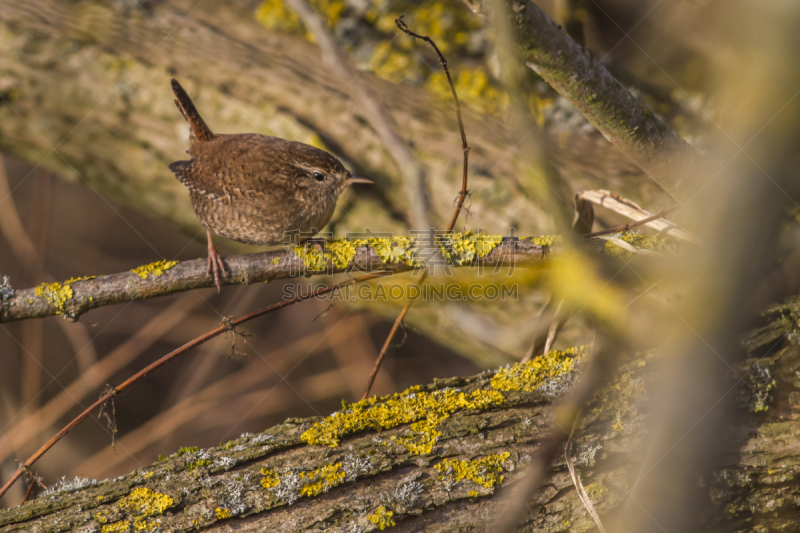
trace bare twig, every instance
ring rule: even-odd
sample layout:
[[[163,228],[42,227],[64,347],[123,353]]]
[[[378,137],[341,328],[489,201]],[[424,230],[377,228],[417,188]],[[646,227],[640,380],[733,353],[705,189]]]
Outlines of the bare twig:
[[[592,517],[601,533],[607,533],[602,523],[595,507],[577,473],[572,459],[570,453],[570,449],[572,442],[572,438],[580,416],[576,417],[565,446],[564,454],[566,464],[570,473],[573,483],[584,506]]]
[[[619,195],[605,190],[604,189],[583,191],[576,196],[581,199],[590,201],[620,214],[633,220],[638,221],[653,216],[653,213],[646,211],[634,202]],[[666,234],[696,244],[700,244],[700,239],[694,235],[682,229],[673,222],[659,218],[646,222],[647,226]]]
[[[462,186],[457,199],[457,204],[446,232],[452,232],[454,228],[468,193],[468,170],[469,166],[468,159],[470,148],[468,144],[462,118],[460,102],[445,58],[433,40],[428,36],[423,36],[411,31],[403,20],[403,15],[394,21],[399,30],[410,36],[427,42],[435,51],[446,75],[451,91],[454,102],[462,142],[463,158]],[[414,302],[409,300],[405,305],[395,321],[387,337],[377,358],[366,387],[362,396],[363,400],[368,396],[387,351],[394,337],[402,324],[404,319]],[[427,268],[422,273],[419,283],[422,283],[427,276]]]
[[[62,438],[93,412],[142,379],[152,372],[194,347],[202,344],[213,338],[225,333],[234,327],[253,319],[295,303],[307,300],[339,289],[346,286],[388,275],[391,273],[377,273],[352,279],[284,301],[265,307],[234,320],[228,321],[214,329],[198,337],[167,354],[138,372],[119,385],[111,389],[85,410],[46,443],[22,464],[0,490],[1,498],[19,477],[33,465],[36,461]]]
[[[663,210],[656,214],[634,222],[614,227],[591,233],[584,234],[583,237],[590,238],[622,232],[628,231],[633,228],[648,224],[653,221],[661,219],[676,209],[675,207]]]
[[[319,44],[323,55],[323,59],[331,72],[337,75],[346,83],[366,112],[364,116],[376,131],[402,172],[406,185],[410,225],[425,229],[431,228],[429,215],[431,211],[424,168],[405,142],[398,134],[393,121],[382,105],[364,86],[358,79],[358,73],[331,34],[325,21],[306,0],[287,0],[287,3],[297,15]]]
[[[187,294],[180,297],[157,314],[133,335],[84,372],[46,403],[28,416],[7,427],[0,437],[0,464],[19,448],[45,430],[92,392],[105,383],[116,373],[134,361],[136,357],[184,320],[203,300],[195,295]]]
[[[404,319],[412,304],[410,300],[404,307],[396,319],[386,339],[376,360],[369,378],[364,392],[361,398],[363,400],[367,398],[390,345],[394,337],[401,326]]]
[[[33,491],[33,489],[36,483],[36,479],[37,478],[33,477],[30,482],[29,486],[24,497],[20,503],[20,505],[24,504],[30,497]]]
[[[448,81],[455,107],[460,134],[462,142],[463,158],[462,187],[457,199],[457,204],[447,230],[449,232],[453,230],[462,207],[468,193],[467,185],[468,181],[468,158],[470,150],[467,140],[461,112],[461,104],[456,91],[448,66],[446,59],[432,39],[428,36],[423,36],[411,31],[403,20],[404,15],[395,20],[396,27],[408,35],[427,42],[434,50],[438,57]]]

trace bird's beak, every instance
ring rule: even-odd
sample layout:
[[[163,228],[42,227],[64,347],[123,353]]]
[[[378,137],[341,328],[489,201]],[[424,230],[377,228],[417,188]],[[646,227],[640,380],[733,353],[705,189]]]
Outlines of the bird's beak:
[[[345,180],[345,184],[349,185],[350,184],[358,183],[369,184],[374,184],[374,182],[368,179],[360,177],[354,176],[353,176]]]

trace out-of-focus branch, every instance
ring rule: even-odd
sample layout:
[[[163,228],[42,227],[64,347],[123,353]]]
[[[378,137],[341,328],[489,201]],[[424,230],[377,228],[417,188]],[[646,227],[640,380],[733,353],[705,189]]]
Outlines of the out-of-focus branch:
[[[608,140],[629,157],[661,187],[679,201],[684,201],[692,196],[694,187],[688,181],[691,161],[698,157],[696,152],[676,133],[639,102],[630,92],[611,75],[602,63],[561,29],[531,0],[503,0],[509,13],[508,20],[518,45],[518,52],[527,65],[539,75],[583,114]],[[490,19],[496,11],[490,0],[465,0],[468,6],[479,15]]]
[[[306,0],[286,0],[287,5],[296,13],[306,27],[310,31],[321,48],[323,59],[331,73],[336,74],[352,91],[366,111],[365,116],[380,138],[400,169],[404,178],[409,206],[408,205],[409,225],[416,229],[427,229],[431,227],[430,215],[431,209],[424,168],[418,159],[410,150],[407,143],[398,134],[393,121],[381,103],[366,88],[358,79],[359,75],[328,29],[326,21],[316,12]]]
[[[590,201],[638,222],[651,218],[654,214],[645,210],[634,202],[619,195],[606,190],[587,190],[577,194],[575,199]],[[691,233],[679,227],[673,222],[660,218],[655,218],[646,222],[647,226],[665,234],[696,244],[700,244],[700,239]]]
[[[193,289],[214,287],[213,279],[207,275],[205,259],[177,262],[158,262],[130,271],[87,279],[83,278],[25,289],[17,290],[14,296],[6,299],[0,311],[0,323],[31,318],[60,315],[73,319],[94,308],[130,301],[168,295]],[[302,257],[293,249],[225,257],[231,273],[222,280],[222,284],[245,284],[305,276],[357,272],[409,272],[422,266],[415,257],[416,247],[399,238],[381,243],[357,245],[349,241],[332,241],[327,244],[327,250],[346,249],[351,248],[349,260],[334,257],[328,250],[324,252],[325,257],[311,247],[306,251],[302,248],[296,249],[306,257]],[[482,257],[476,256],[460,266],[485,265],[528,265],[544,260],[559,247],[537,244],[528,238],[498,237],[497,245]],[[596,250],[602,251],[602,243],[596,243]],[[429,244],[421,243],[420,247],[427,248]]]

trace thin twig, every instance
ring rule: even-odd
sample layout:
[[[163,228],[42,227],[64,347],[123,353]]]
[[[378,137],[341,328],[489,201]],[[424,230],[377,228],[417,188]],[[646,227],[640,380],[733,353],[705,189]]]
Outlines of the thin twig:
[[[36,479],[37,478],[33,477],[30,483],[25,495],[20,504],[21,505],[25,503],[30,497],[33,491],[33,489],[36,483]]]
[[[591,238],[620,232],[624,232],[636,227],[648,224],[650,222],[660,219],[664,217],[676,209],[674,206],[673,208],[665,209],[649,217],[633,222],[592,233],[584,234],[583,237],[587,238]]]
[[[463,159],[462,186],[457,199],[457,204],[446,232],[452,232],[454,228],[468,193],[468,158],[470,150],[467,140],[462,118],[460,102],[445,58],[433,40],[428,36],[422,36],[411,31],[403,20],[403,16],[394,20],[398,29],[408,35],[424,41],[430,44],[437,54],[450,86],[455,106],[459,129],[462,141]],[[363,395],[361,399],[366,399],[369,395],[371,388],[390,345],[414,301],[408,301],[395,321],[388,335],[376,360]],[[427,277],[427,267],[421,275],[420,284]]]
[[[413,301],[409,301],[404,307],[396,319],[389,334],[386,339],[376,360],[371,373],[365,390],[360,400],[365,400],[368,396],[390,344],[401,325],[405,316],[409,310]]]
[[[377,273],[352,279],[284,301],[273,304],[233,320],[228,321],[214,329],[198,337],[167,354],[138,372],[119,385],[103,395],[60,431],[23,463],[0,490],[1,498],[18,478],[26,471],[45,453],[62,438],[93,412],[152,372],[194,347],[202,344],[213,338],[218,336],[245,322],[295,303],[303,301],[337,290],[345,286],[389,275],[391,273]]]
[[[590,201],[633,220],[638,221],[653,215],[634,202],[615,193],[601,189],[595,190],[586,190],[582,191],[575,196],[581,199]],[[656,219],[647,223],[648,226],[662,233],[696,244],[702,243],[698,237],[679,227],[673,222],[662,219]]]
[[[400,137],[390,115],[383,106],[358,78],[358,73],[329,30],[327,22],[317,13],[307,0],[287,0],[287,4],[313,35],[321,50],[323,58],[331,72],[343,81],[365,110],[364,116],[377,133],[379,137],[399,167],[404,179],[406,192],[409,204],[409,223],[426,230],[430,227],[429,214],[431,210],[424,167],[408,146],[407,142]]]
[[[510,533],[517,530],[520,523],[527,514],[529,504],[532,498],[541,488],[548,478],[552,464],[570,433],[569,429],[575,424],[580,411],[591,399],[599,388],[606,383],[618,365],[620,347],[616,341],[599,346],[596,339],[592,344],[592,350],[579,383],[576,388],[558,409],[556,421],[549,434],[544,437],[536,459],[525,467],[525,471],[520,475],[518,485],[509,496],[509,504],[502,515],[498,519],[495,530],[501,533]]]
[[[468,144],[462,117],[461,106],[448,66],[446,59],[432,39],[428,36],[423,36],[411,31],[403,20],[404,15],[395,19],[396,27],[408,35],[422,40],[428,43],[435,51],[443,68],[449,84],[456,111],[457,119],[462,142],[463,160],[462,187],[457,200],[457,204],[447,230],[449,232],[453,231],[458,217],[468,193],[467,185],[468,181],[468,157],[471,149]]]
[[[586,509],[592,517],[601,533],[607,533],[602,523],[595,507],[576,471],[571,457],[569,451],[575,429],[580,418],[579,414],[576,417],[566,443],[564,453],[565,461],[576,489],[580,498]]]

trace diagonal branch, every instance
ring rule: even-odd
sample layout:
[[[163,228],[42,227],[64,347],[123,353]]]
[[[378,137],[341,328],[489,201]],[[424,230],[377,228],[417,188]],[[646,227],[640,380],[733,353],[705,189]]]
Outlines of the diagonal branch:
[[[692,196],[692,184],[687,181],[691,162],[699,156],[681,137],[642,104],[620,83],[612,76],[603,64],[559,27],[531,0],[503,0],[522,60],[576,108],[615,146],[630,158],[661,187],[680,202]],[[487,19],[493,15],[489,0],[463,0],[474,12]]]

